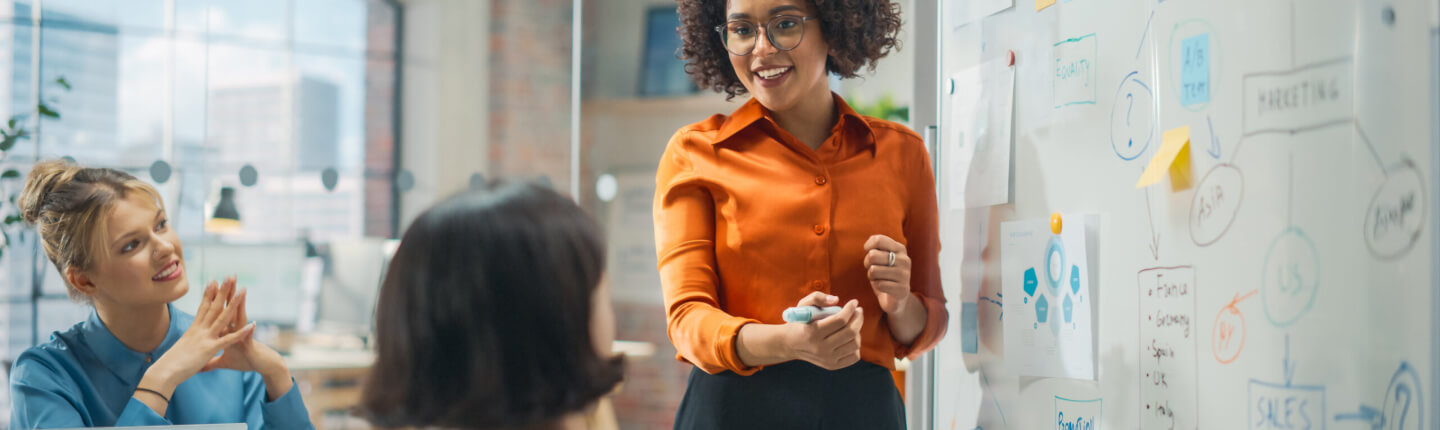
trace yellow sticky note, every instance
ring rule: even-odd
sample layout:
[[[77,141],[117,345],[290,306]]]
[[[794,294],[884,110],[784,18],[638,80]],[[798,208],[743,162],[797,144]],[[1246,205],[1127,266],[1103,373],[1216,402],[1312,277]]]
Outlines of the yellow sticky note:
[[[1177,191],[1187,189],[1191,186],[1191,162],[1189,146],[1189,126],[1183,126],[1164,132],[1162,139],[1162,145],[1144,171],[1136,185],[1137,189],[1146,187],[1159,182],[1169,173],[1172,191]]]
[[[1172,192],[1188,189],[1192,186],[1190,149],[1187,137],[1178,154],[1171,163],[1169,169],[1169,173]]]
[[[1039,11],[1044,9],[1055,4],[1057,0],[1035,0],[1035,10]]]

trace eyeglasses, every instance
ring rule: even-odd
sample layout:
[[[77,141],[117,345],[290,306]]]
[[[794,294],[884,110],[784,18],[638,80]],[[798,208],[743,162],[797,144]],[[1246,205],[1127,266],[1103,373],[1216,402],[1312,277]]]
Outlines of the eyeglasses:
[[[765,34],[771,45],[777,49],[783,51],[793,50],[803,41],[804,33],[804,22],[817,18],[788,15],[780,15],[772,18],[764,24]],[[746,56],[753,52],[757,44],[757,25],[753,22],[742,20],[733,20],[714,28],[720,35],[725,49],[736,56]]]

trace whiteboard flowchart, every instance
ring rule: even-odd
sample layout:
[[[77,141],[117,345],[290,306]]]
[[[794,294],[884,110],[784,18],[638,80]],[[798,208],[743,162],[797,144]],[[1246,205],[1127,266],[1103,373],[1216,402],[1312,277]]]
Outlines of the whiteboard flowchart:
[[[1432,106],[1430,23],[1415,19],[1433,12],[1430,0],[1153,1],[1064,0],[1049,7],[1024,3],[959,26],[942,25],[941,75],[995,58],[1015,55],[1013,203],[971,210],[942,201],[945,281],[955,327],[937,352],[935,428],[1184,429],[1436,429],[1433,378],[1433,276],[1431,128]],[[1094,379],[1036,375],[1027,349],[1018,348],[1015,327],[1048,328],[1058,337],[1060,326],[1032,320],[1054,317],[1060,290],[1048,291],[1049,270],[1030,256],[1004,252],[1013,232],[1001,232],[1001,224],[1038,221],[1051,212],[1099,214],[1101,220],[1092,308],[1095,322]],[[1130,187],[1166,144],[1161,134],[1187,127],[1182,159],[1193,170],[1172,169],[1168,183]],[[1027,287],[1020,294],[1000,286],[1007,285],[1020,278]],[[1036,266],[1037,293],[1029,293],[1031,266]]]

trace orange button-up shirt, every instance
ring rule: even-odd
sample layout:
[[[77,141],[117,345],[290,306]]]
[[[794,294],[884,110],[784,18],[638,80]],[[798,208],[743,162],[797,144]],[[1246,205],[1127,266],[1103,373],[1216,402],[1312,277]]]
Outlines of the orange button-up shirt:
[[[854,298],[867,311],[861,333],[861,359],[892,369],[895,358],[915,356],[933,347],[945,333],[948,317],[940,281],[937,195],[929,156],[919,135],[901,125],[857,114],[839,96],[834,96],[840,116],[828,139],[815,151],[776,125],[767,110],[753,99],[727,117],[717,114],[704,121],[681,128],[670,141],[658,167],[654,214],[659,269],[667,312],[667,330],[679,356],[711,374],[726,370],[749,376],[760,369],[742,363],[734,345],[740,328],[747,323],[783,324],[781,313],[815,290],[838,296],[842,303]],[[912,262],[911,289],[929,313],[924,330],[909,346],[895,341],[872,288],[864,264],[866,239],[880,233],[905,245]]]

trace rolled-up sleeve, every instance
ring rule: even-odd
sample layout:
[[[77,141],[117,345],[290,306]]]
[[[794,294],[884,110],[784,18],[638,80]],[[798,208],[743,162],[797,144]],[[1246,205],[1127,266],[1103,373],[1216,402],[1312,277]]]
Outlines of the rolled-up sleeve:
[[[896,358],[914,358],[935,347],[943,337],[948,326],[948,312],[940,278],[939,253],[940,249],[938,219],[938,205],[933,171],[928,153],[920,148],[909,160],[911,174],[907,176],[907,186],[911,192],[904,232],[908,241],[907,252],[912,260],[911,290],[927,310],[926,323],[921,333],[908,345],[896,343],[895,354]]]
[[[715,217],[714,202],[705,181],[696,174],[685,152],[685,131],[681,130],[672,138],[658,166],[653,213],[659,273],[667,312],[667,334],[678,351],[678,358],[686,360],[711,375],[728,369],[743,376],[752,374],[761,368],[747,366],[740,360],[735,344],[741,327],[756,320],[731,315],[720,308],[715,253]]]

